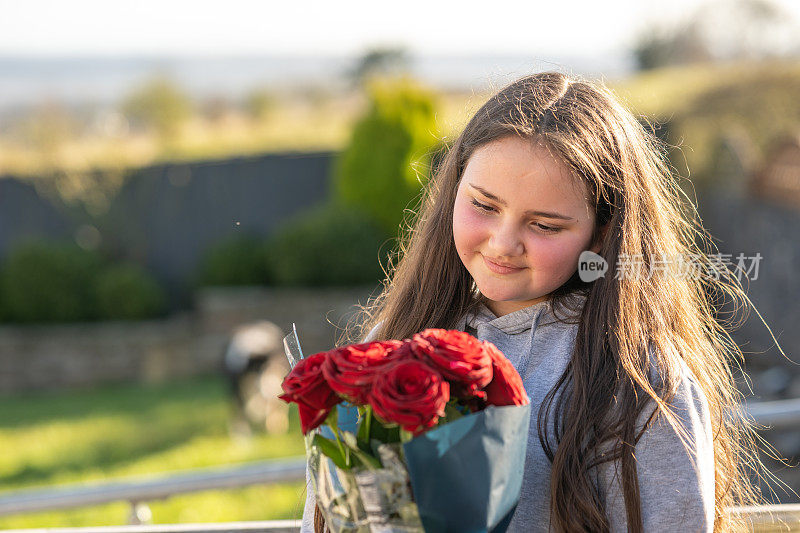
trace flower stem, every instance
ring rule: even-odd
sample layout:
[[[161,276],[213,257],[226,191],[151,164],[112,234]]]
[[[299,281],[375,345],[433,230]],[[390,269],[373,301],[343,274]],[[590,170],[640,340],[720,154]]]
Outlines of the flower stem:
[[[351,467],[349,447],[343,445],[338,426],[338,424],[333,427],[334,432],[339,448],[343,455],[345,459],[345,463],[349,469]]]
[[[338,408],[334,407],[329,414],[329,415],[325,422],[332,430],[336,439],[340,451],[348,468],[350,467],[349,453],[346,446],[343,445],[339,432],[338,419]]]
[[[365,418],[364,422],[366,426],[367,445],[369,443],[369,438],[371,429],[372,413],[372,409],[370,405],[366,405],[365,408]]]
[[[414,434],[412,432],[401,429],[400,432],[401,443],[405,443],[408,442],[414,438]]]

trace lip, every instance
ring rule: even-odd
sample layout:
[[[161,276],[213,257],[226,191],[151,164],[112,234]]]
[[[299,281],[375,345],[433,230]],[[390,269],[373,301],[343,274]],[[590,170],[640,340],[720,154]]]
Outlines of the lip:
[[[495,273],[500,274],[510,274],[518,272],[525,269],[521,267],[517,267],[509,266],[497,263],[489,259],[485,256],[482,256],[485,263],[488,269]]]

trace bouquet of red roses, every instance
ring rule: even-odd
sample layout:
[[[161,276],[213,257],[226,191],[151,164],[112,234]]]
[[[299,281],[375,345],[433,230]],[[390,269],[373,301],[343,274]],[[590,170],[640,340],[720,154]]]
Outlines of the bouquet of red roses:
[[[494,345],[457,330],[427,329],[407,339],[353,344],[300,359],[283,382],[281,400],[298,404],[302,430],[307,437],[310,473],[316,489],[317,501],[332,531],[385,530],[497,530],[507,523],[518,501],[530,415],[529,401],[517,371]],[[356,432],[343,431],[337,421],[338,404],[352,405],[359,411]]]

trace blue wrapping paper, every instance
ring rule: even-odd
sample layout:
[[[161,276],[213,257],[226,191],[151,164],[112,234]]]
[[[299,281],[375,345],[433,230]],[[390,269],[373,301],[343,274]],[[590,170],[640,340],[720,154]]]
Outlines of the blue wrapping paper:
[[[427,432],[403,445],[414,496],[426,533],[436,533],[448,531],[469,532],[502,532],[506,530],[518,502],[524,468],[531,406],[489,407]]]

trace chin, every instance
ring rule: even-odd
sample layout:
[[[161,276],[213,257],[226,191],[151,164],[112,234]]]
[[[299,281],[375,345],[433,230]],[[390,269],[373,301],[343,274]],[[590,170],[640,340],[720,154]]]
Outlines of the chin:
[[[517,292],[504,290],[480,285],[477,286],[483,296],[493,301],[501,302],[510,301],[523,301],[534,298]]]

